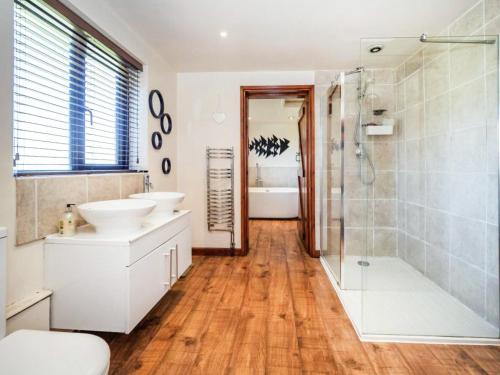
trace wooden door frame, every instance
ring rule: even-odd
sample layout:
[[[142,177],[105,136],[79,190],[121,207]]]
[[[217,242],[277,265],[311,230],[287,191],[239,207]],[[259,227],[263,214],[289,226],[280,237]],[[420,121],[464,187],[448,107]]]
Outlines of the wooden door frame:
[[[306,181],[307,185],[307,205],[309,242],[309,255],[313,257],[319,257],[319,253],[316,249],[315,220],[315,118],[314,85],[285,85],[281,86],[240,86],[240,151],[241,173],[241,255],[247,255],[249,250],[249,224],[248,201],[248,157],[249,153],[248,138],[248,100],[262,98],[283,98],[289,96],[302,96],[309,101],[308,111],[307,134],[307,163],[308,173]]]

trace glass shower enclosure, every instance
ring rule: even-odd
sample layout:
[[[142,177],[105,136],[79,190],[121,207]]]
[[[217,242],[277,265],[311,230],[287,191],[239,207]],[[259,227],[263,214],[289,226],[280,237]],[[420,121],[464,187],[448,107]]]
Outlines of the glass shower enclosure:
[[[321,177],[321,261],[329,274],[345,307],[359,334],[367,339],[403,339],[485,341],[499,338],[498,189],[499,183],[498,84],[498,35],[489,36],[392,38],[362,39],[360,43],[360,67],[348,72],[338,72],[331,86],[320,97],[322,150]]]

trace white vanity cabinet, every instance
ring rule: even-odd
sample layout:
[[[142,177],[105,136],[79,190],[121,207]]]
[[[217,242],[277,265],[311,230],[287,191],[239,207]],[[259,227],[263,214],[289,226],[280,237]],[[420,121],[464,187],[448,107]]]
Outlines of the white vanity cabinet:
[[[44,287],[53,291],[51,311],[51,327],[57,329],[70,329],[129,333],[145,316],[189,267],[192,261],[190,211],[181,211],[173,217],[151,224],[137,232],[126,235],[122,238],[101,236],[92,231],[91,227],[84,228],[72,237],[50,236],[46,238],[44,260],[45,264]]]

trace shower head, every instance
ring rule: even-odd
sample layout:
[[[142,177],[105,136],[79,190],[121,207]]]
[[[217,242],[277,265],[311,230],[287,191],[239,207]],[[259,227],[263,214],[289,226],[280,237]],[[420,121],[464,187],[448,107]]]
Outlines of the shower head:
[[[356,67],[355,69],[347,72],[345,72],[345,75],[357,74],[358,73],[364,72],[364,67]]]

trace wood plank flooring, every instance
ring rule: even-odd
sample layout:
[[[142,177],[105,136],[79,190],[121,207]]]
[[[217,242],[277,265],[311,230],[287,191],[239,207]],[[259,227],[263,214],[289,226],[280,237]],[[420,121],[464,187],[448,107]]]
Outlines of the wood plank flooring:
[[[250,254],[246,257],[195,257],[194,266],[185,278],[181,279],[130,335],[112,334],[100,334],[108,342],[112,352],[110,374],[433,374],[500,374],[500,348],[489,346],[469,346],[360,343],[319,261],[304,254],[299,247],[295,221],[250,221]]]

